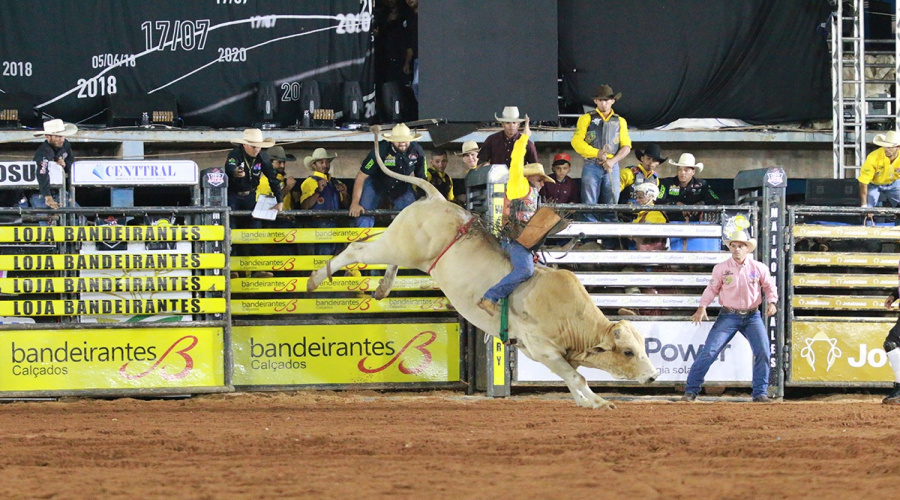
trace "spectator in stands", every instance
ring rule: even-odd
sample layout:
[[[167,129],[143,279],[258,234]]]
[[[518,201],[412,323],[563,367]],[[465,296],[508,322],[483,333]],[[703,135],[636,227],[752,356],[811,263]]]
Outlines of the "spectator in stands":
[[[708,319],[706,308],[717,296],[722,307],[688,374],[685,393],[681,400],[691,402],[696,399],[709,368],[725,347],[739,330],[748,341],[753,352],[752,375],[752,402],[772,402],[767,394],[769,375],[769,356],[770,346],[765,325],[759,311],[764,292],[767,303],[765,315],[770,317],[776,313],[777,291],[775,281],[764,264],[754,260],[751,255],[758,243],[745,232],[738,229],[724,241],[731,253],[731,258],[714,266],[711,280],[701,296],[700,305],[692,317],[693,322],[699,325],[700,321]]]
[[[405,60],[403,70],[405,74],[411,76],[411,87],[417,101],[418,98],[418,6],[419,0],[406,0],[406,3],[410,10],[407,15],[406,30],[406,45]]]
[[[225,164],[225,171],[229,178],[228,187],[228,205],[232,211],[243,211],[254,210],[256,203],[256,191],[262,176],[267,178],[270,186],[279,186],[279,181],[268,156],[262,149],[274,146],[274,141],[265,141],[259,129],[245,129],[241,138],[230,141],[237,146],[228,154]],[[262,227],[261,220],[251,217],[231,217],[231,229],[258,229]],[[260,247],[244,245],[235,245],[236,252],[245,255],[260,255]],[[279,211],[283,209],[282,189],[273,190],[276,201],[275,210]],[[264,271],[253,272],[253,277],[272,277],[272,273]],[[236,273],[232,273],[232,277],[238,277]]]
[[[654,143],[649,145],[645,151],[634,148],[635,156],[639,161],[638,165],[629,167],[621,170],[620,179],[621,191],[618,202],[620,204],[635,204],[634,187],[645,182],[650,182],[659,187],[660,183],[657,170],[660,164],[665,162],[668,158],[662,158],[661,149],[659,145]]]
[[[462,157],[464,163],[469,170],[476,169],[479,165],[479,161],[478,157],[480,150],[476,141],[465,141],[462,146],[460,153],[455,153],[456,156]]]
[[[584,159],[581,181],[581,201],[586,204],[616,204],[619,198],[620,184],[619,162],[631,152],[631,143],[626,120],[613,111],[612,106],[621,97],[621,93],[615,93],[609,85],[601,85],[592,97],[597,109],[581,116],[577,122],[571,145]],[[604,213],[599,217],[609,222],[615,221],[616,217],[614,213]],[[584,214],[585,221],[596,222],[599,218],[594,214]]]
[[[43,123],[43,130],[34,133],[34,137],[44,135],[45,141],[40,144],[34,155],[39,192],[31,195],[30,203],[33,208],[48,208],[55,209],[59,208],[59,204],[50,190],[50,165],[55,163],[63,169],[67,178],[75,159],[70,142],[65,138],[77,134],[78,128],[75,124],[65,123],[59,119],[54,119]]]
[[[376,162],[374,148],[365,158],[354,182],[349,214],[356,219],[356,227],[374,227],[374,217],[362,215],[367,211],[378,209],[383,199],[389,200],[393,209],[401,210],[414,202],[416,195],[410,184],[389,177],[383,173]],[[423,148],[414,142],[421,138],[421,134],[413,134],[405,124],[401,123],[393,127],[392,133],[384,133],[384,139],[378,145],[381,158],[390,170],[407,175],[414,175],[422,179],[426,179],[427,162]]]
[[[312,155],[304,158],[304,164],[314,172],[301,185],[299,200],[300,208],[306,210],[338,210],[348,208],[350,200],[347,187],[344,183],[330,175],[331,164],[337,154],[329,154],[325,148],[316,148]],[[314,255],[335,255],[336,243],[315,243],[314,248]],[[315,228],[337,228],[337,222],[332,218],[314,217],[311,224]]]
[[[883,400],[883,404],[900,404],[900,318],[897,322],[890,330],[884,342],[883,346],[891,368],[894,374],[895,379],[893,383],[892,391]],[[893,304],[898,298],[898,289],[894,288],[889,295],[884,304],[885,308],[891,309]]]
[[[669,162],[677,167],[677,176],[660,179],[661,189],[660,199],[657,204],[662,205],[720,205],[719,197],[710,188],[708,182],[696,177],[704,168],[703,163],[696,161],[695,156],[689,153],[683,153],[677,162],[669,160]],[[691,219],[698,220],[699,212],[668,212],[671,221],[687,221]]]
[[[860,202],[862,207],[875,207],[881,204],[892,207],[900,206],[900,134],[892,130],[884,134],[877,134],[873,141],[876,145],[883,146],[868,154],[857,179],[859,183]]]
[[[658,196],[659,191],[656,185],[651,182],[643,182],[634,188],[635,196],[637,205],[647,207],[647,209],[640,211],[634,218],[633,223],[645,223],[660,224],[668,222],[668,218],[663,212],[650,209],[653,205]],[[648,238],[635,237],[636,250],[664,250],[667,245],[667,238],[652,237]]]
[[[432,152],[432,161],[430,166],[428,167],[426,177],[429,182],[436,187],[447,200],[452,202],[455,201],[453,187],[453,180],[445,171],[449,162],[449,156],[446,150],[442,149],[437,149]]]
[[[565,153],[559,153],[554,158],[552,165],[554,183],[548,183],[544,185],[540,192],[542,202],[557,203],[580,203],[580,195],[578,187],[575,181],[568,175],[571,168],[571,158],[569,154]]]
[[[526,117],[524,131],[516,142],[511,156],[512,162],[510,166],[509,179],[506,188],[506,202],[504,208],[506,223],[527,223],[536,212],[540,203],[539,192],[545,182],[555,182],[546,175],[542,165],[537,163],[524,165],[524,159],[529,142],[530,128]],[[510,236],[503,236],[501,245],[508,252],[513,269],[495,285],[489,289],[476,305],[491,316],[499,310],[499,301],[509,296],[517,286],[532,276],[534,272],[534,262],[532,252]]]
[[[520,124],[526,119],[519,118],[520,114],[518,108],[514,106],[505,106],[500,117],[495,114],[495,120],[502,124],[503,130],[488,136],[484,142],[478,154],[479,164],[501,164],[509,166],[513,147],[522,134],[519,131]],[[524,159],[525,163],[536,163],[538,158],[536,148],[533,142],[529,141],[527,145]]]

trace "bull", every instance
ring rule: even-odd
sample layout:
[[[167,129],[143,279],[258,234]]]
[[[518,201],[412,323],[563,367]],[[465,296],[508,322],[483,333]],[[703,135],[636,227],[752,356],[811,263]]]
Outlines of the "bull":
[[[372,295],[377,301],[388,296],[399,267],[418,269],[430,274],[456,310],[467,320],[488,334],[500,337],[500,315],[491,315],[475,306],[486,290],[496,283],[512,269],[509,259],[494,236],[481,225],[472,223],[476,216],[447,200],[426,180],[393,172],[376,156],[379,166],[386,175],[413,184],[425,193],[425,197],[404,209],[377,240],[352,243],[323,267],[314,271],[308,281],[307,291],[312,292],[335,270],[354,263],[388,265],[385,275]],[[593,408],[615,408],[614,404],[595,394],[577,369],[581,366],[600,369],[619,379],[632,379],[644,383],[651,383],[659,375],[646,353],[644,339],[628,320],[612,322],[598,309],[577,277],[570,271],[537,266],[534,275],[515,290],[509,298],[509,334],[523,354],[547,367],[564,381],[579,406]],[[375,150],[377,155],[379,130],[377,126],[372,128],[375,135]]]

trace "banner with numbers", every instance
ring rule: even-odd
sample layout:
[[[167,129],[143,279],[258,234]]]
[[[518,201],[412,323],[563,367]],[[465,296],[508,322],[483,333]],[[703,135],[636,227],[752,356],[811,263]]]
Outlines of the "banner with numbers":
[[[184,126],[242,127],[263,120],[257,109],[258,82],[274,82],[276,94],[275,122],[292,126],[301,115],[302,82],[315,79],[320,85],[321,107],[341,110],[341,81],[359,81],[364,95],[371,94],[371,48],[372,4],[371,0],[324,0],[315,2],[290,0],[116,0],[56,0],[48,2],[0,2],[0,99],[24,98],[47,115],[78,123],[104,123],[110,96],[175,96]],[[374,103],[367,103],[367,111],[374,113]]]

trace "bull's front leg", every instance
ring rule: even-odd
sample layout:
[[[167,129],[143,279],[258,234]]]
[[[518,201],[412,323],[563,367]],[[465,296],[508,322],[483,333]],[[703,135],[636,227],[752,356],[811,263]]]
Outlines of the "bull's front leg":
[[[314,271],[310,276],[307,282],[307,291],[312,292],[332,274],[346,266],[356,263],[371,264],[391,264],[390,254],[386,244],[380,243],[384,238],[369,242],[355,242],[348,245],[346,249],[330,260],[327,265]]]
[[[377,301],[387,297],[391,290],[398,271],[399,266],[393,265],[386,269],[384,277],[380,280],[379,285],[373,294],[373,296]]]
[[[533,359],[543,364],[564,381],[572,394],[577,405],[582,407],[615,409],[614,404],[593,393],[584,377],[557,351],[551,347],[538,347],[530,346],[529,351]]]

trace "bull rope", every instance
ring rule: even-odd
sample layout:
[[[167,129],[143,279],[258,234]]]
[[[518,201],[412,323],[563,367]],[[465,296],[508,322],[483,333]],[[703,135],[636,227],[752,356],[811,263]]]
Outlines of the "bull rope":
[[[465,224],[459,227],[457,232],[454,238],[443,250],[434,261],[426,272],[429,275],[439,261],[450,248],[459,240],[469,232],[469,229],[474,221],[478,218],[472,216]]]

